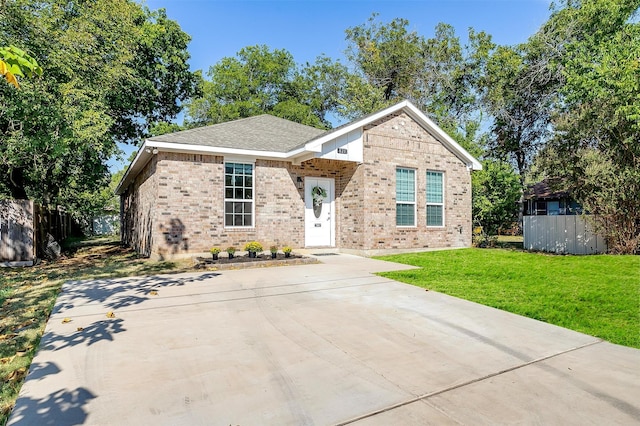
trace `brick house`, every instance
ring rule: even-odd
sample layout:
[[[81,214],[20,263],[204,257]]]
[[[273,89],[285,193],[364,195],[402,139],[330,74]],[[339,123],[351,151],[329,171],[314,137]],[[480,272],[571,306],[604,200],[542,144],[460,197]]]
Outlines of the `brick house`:
[[[407,100],[328,132],[268,115],[262,115],[149,138],[144,142],[116,190],[121,197],[122,240],[143,255],[162,258],[205,252],[212,246],[242,248],[247,241],[259,241],[265,246],[332,247],[339,251],[369,255],[386,252],[414,251],[435,248],[467,247],[471,245],[471,171],[481,169],[481,164]]]

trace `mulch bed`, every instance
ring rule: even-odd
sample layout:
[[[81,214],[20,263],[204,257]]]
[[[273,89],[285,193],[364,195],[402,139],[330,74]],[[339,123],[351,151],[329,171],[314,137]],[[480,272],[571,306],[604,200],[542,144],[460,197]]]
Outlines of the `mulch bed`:
[[[320,263],[317,259],[300,255],[292,254],[288,258],[281,254],[277,254],[277,258],[273,259],[270,253],[256,256],[255,258],[250,258],[248,255],[236,256],[232,259],[222,256],[215,260],[211,257],[195,257],[196,264],[194,268],[199,269],[205,268],[222,270],[229,269],[240,269],[266,267],[276,266],[295,265]]]

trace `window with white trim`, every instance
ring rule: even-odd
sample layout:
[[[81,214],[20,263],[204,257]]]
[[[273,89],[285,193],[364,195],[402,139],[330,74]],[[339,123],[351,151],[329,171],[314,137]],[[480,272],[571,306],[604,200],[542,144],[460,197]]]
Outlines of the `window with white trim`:
[[[415,218],[416,216],[416,190],[415,186],[416,182],[414,169],[402,168],[398,167],[396,170],[396,226],[409,227],[416,226]]]
[[[253,180],[253,164],[247,163],[236,163],[230,162],[225,164],[225,192],[224,196],[225,214],[225,227],[253,227],[253,222],[254,195]]]
[[[444,226],[444,176],[443,172],[427,171],[426,176],[427,183],[426,190],[426,225],[429,227],[440,227]]]

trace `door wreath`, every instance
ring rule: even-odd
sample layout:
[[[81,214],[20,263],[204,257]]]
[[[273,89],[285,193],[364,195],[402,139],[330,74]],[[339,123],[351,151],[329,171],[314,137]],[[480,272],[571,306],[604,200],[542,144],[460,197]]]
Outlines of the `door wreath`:
[[[325,189],[319,186],[312,187],[311,193],[313,202],[313,209],[315,218],[320,218],[322,207],[323,200],[328,196]]]

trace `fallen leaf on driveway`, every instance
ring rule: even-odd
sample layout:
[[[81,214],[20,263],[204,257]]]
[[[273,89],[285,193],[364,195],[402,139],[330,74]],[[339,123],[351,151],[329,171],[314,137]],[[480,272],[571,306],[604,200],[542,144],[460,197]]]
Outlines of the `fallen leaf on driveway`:
[[[68,323],[72,321],[71,319],[67,317],[68,318],[64,318],[62,321],[63,324]]]
[[[115,318],[115,314],[111,311],[110,311],[105,315],[109,318]]]
[[[152,290],[148,293],[153,296],[157,296],[158,294],[159,293],[155,290]]]
[[[82,327],[77,327],[77,331],[82,331],[85,329]]]

